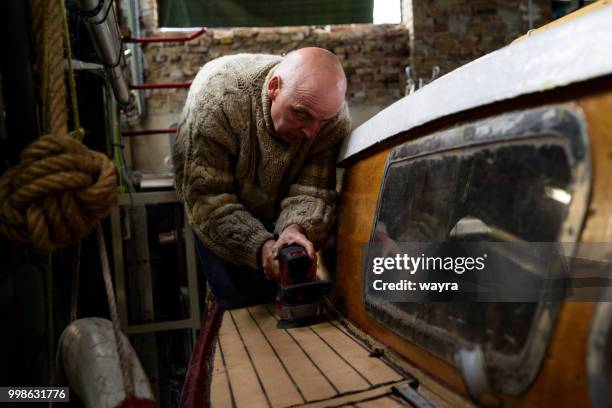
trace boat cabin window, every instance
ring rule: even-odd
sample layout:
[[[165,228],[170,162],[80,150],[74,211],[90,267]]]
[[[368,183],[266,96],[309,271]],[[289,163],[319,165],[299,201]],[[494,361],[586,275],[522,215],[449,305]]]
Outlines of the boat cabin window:
[[[575,240],[581,226],[588,195],[588,167],[585,130],[581,115],[572,106],[557,106],[512,113],[447,130],[397,147],[390,154],[385,171],[371,242],[375,243],[379,231],[397,243],[466,241],[475,242],[567,242]],[[456,355],[463,349],[481,348],[487,357],[487,370],[494,388],[506,387],[500,391],[513,394],[523,393],[536,374],[553,327],[557,304],[549,302],[391,302],[366,289],[364,295],[367,312],[384,325],[450,363],[458,366]]]

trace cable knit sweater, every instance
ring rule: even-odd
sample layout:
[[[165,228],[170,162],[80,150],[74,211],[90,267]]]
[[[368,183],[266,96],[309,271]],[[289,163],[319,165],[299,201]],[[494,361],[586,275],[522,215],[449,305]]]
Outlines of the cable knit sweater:
[[[267,93],[267,85],[282,57],[259,54],[240,54],[218,58],[208,63],[199,71],[190,89],[179,126],[174,154],[175,180],[178,197],[184,203],[189,221],[197,235],[207,247],[220,256],[234,263],[257,268],[259,251],[264,242],[274,236],[262,224],[275,222],[275,231],[280,234],[285,227],[297,223],[317,248],[327,239],[334,218],[335,208],[335,164],[340,141],[350,132],[350,120],[346,103],[333,120],[327,123],[316,138],[292,145],[280,139],[275,132],[270,114],[270,100]]]

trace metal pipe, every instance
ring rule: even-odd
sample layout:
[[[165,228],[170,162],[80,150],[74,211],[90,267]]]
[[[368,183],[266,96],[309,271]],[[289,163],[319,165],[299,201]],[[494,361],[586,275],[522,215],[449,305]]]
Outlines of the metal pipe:
[[[133,82],[137,84],[144,83],[143,53],[141,45],[135,44],[129,44],[128,49],[132,51],[133,64],[131,64],[131,70]],[[141,37],[140,22],[140,0],[129,0],[127,3],[127,10],[130,32],[136,37]],[[145,100],[145,95],[142,93],[138,93],[136,97],[136,115],[132,118],[128,118],[128,122],[137,121],[146,116],[147,108]]]
[[[132,89],[142,90],[153,89],[157,89],[180,88],[188,88],[191,86],[191,82],[178,82],[174,83],[148,83],[132,85],[129,87]]]
[[[122,66],[118,65],[114,67],[107,67],[107,71],[110,75],[113,92],[116,98],[120,104],[125,106],[133,103],[131,96],[130,87],[128,83],[127,79],[130,75],[126,65]]]
[[[207,31],[206,28],[202,28],[189,35],[185,36],[160,36],[154,37],[134,38],[128,37],[124,38],[124,42],[129,43],[136,43],[145,44],[152,43],[175,42],[187,42],[192,40],[203,35]]]
[[[113,66],[119,64],[122,52],[121,38],[114,11],[111,0],[75,0],[84,17],[87,28],[92,38],[94,47],[98,55],[105,65],[109,65]]]
[[[111,82],[114,93],[116,98],[121,105],[129,105],[133,102],[129,88],[129,71],[128,71],[119,29],[112,0],[75,0],[76,4],[80,9],[97,54],[104,65]]]
[[[128,131],[122,132],[122,136],[137,136],[152,135],[157,134],[176,133],[178,129],[174,128],[170,128],[166,129],[152,129],[137,131]]]
[[[532,0],[528,0],[528,29],[531,30],[534,28],[533,15],[533,2]]]

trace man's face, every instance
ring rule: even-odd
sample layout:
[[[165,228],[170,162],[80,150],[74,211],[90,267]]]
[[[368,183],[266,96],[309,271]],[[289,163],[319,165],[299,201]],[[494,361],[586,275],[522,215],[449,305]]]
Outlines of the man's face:
[[[275,130],[280,138],[291,144],[298,144],[304,139],[309,140],[315,138],[326,123],[334,117],[340,109],[344,100],[343,92],[333,91],[316,90],[316,86],[296,85],[291,91],[279,85],[281,80],[275,75],[270,81],[268,91],[271,101],[271,115]]]

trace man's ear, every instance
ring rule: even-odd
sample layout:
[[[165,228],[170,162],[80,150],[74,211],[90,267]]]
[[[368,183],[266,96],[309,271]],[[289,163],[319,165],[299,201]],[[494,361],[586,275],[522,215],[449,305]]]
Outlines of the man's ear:
[[[274,100],[276,96],[280,90],[281,80],[279,76],[278,75],[274,75],[270,80],[268,83],[268,95],[271,100]]]

